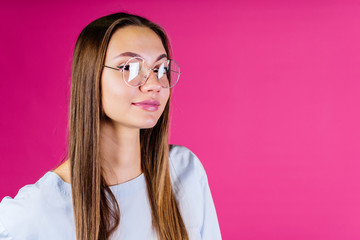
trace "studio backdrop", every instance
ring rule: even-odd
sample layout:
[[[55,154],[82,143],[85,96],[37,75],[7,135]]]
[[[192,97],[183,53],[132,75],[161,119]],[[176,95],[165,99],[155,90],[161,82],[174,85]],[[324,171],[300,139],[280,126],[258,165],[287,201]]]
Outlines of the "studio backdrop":
[[[68,107],[70,92],[70,78],[72,54],[76,40],[82,28],[96,18],[119,11],[139,14],[162,25],[170,36],[174,57],[180,65],[182,74],[173,92],[170,143],[186,146],[196,154],[205,167],[218,216],[223,239],[272,240],[306,239],[349,240],[360,239],[360,5],[358,1],[161,1],[113,0],[109,1],[3,1],[0,8],[0,64],[1,72],[0,95],[1,108],[0,167],[0,199],[6,196],[14,197],[21,187],[33,183],[60,162],[66,153]]]

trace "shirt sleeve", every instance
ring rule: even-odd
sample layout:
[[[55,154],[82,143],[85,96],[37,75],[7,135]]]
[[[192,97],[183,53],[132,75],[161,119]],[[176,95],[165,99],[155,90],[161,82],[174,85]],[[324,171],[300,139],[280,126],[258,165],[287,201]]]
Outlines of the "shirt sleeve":
[[[201,178],[201,184],[203,195],[203,201],[204,199],[203,207],[204,205],[203,225],[201,229],[201,233],[202,239],[211,240],[222,240],[219,224],[215,207],[213,200],[208,182],[208,179],[204,169],[203,171],[203,175]]]
[[[204,167],[199,159],[191,150],[184,146],[178,145],[174,145],[171,149],[171,167],[174,185],[175,187],[175,193],[179,201],[183,219],[184,219],[189,231],[190,239],[215,240],[220,240],[222,239],[215,206],[210,189],[206,172]]]
[[[8,232],[3,225],[0,219],[0,240],[12,240],[14,239],[10,237]]]

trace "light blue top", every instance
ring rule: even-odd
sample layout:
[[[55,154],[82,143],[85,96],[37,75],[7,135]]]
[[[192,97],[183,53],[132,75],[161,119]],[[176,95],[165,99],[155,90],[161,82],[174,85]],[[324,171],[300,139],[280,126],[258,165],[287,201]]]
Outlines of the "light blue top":
[[[49,171],[35,183],[22,187],[14,198],[4,197],[0,204],[0,240],[52,240],[75,239],[75,232],[71,194],[71,184],[64,182],[55,172]],[[204,167],[194,153],[184,146],[174,145],[171,149],[169,158],[170,174],[175,196],[178,201],[181,214],[191,240],[203,239],[208,240],[216,240],[221,239],[221,235],[216,212]],[[123,239],[130,240],[157,239],[151,223],[151,209],[148,201],[145,177],[143,173],[137,177],[127,182],[116,185],[110,187],[118,202],[120,210],[120,225],[111,239]]]

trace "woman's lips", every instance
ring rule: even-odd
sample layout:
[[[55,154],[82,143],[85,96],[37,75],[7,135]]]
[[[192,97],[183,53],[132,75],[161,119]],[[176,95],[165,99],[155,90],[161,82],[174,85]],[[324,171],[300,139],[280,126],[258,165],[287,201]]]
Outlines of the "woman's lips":
[[[145,110],[153,112],[158,110],[159,106],[160,105],[155,104],[141,103],[133,103],[133,105],[140,107]]]
[[[136,104],[143,104],[154,105],[158,105],[156,106],[160,105],[160,102],[158,100],[152,99],[148,99],[143,101],[133,103]]]
[[[159,101],[155,100],[145,100],[145,101],[133,103],[132,104],[141,108],[148,111],[157,111],[160,104]]]

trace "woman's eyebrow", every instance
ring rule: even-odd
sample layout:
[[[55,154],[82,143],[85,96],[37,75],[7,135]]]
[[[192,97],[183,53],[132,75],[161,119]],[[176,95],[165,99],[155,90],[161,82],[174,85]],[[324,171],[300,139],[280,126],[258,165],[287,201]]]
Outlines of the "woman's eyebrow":
[[[120,57],[139,57],[143,58],[142,56],[136,53],[130,52],[126,52],[122,53],[114,57],[113,59]],[[156,59],[155,63],[156,62],[163,58],[167,58],[167,55],[166,54],[162,54]]]
[[[167,55],[166,54],[162,54],[156,59],[155,63],[156,62],[163,58],[167,58]]]

